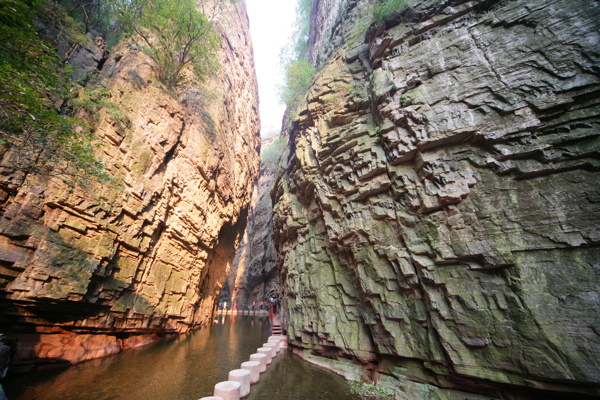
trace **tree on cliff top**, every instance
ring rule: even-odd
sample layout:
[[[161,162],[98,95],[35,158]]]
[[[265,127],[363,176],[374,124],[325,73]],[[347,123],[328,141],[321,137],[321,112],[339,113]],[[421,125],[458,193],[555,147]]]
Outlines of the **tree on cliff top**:
[[[158,79],[171,89],[182,81],[184,68],[192,66],[196,77],[203,81],[210,73],[215,71],[218,65],[217,56],[221,37],[204,14],[196,9],[195,3],[191,0],[113,0],[114,11],[122,24],[141,39],[141,46],[143,51],[150,56],[155,63],[155,70]]]

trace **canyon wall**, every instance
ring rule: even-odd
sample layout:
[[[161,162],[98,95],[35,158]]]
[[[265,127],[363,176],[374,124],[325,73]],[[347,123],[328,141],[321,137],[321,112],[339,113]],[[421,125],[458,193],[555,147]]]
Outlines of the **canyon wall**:
[[[231,267],[228,279],[228,286],[230,293],[229,302],[230,306],[233,301],[237,302],[238,309],[245,309],[249,306],[259,306],[261,301],[266,301],[270,298],[278,298],[280,291],[279,277],[276,265],[277,256],[272,234],[272,206],[270,196],[274,179],[274,173],[277,157],[280,151],[282,138],[271,138],[263,141],[261,145],[261,163],[259,179],[255,186],[247,221],[246,230]]]
[[[53,363],[71,363],[114,353],[126,348],[142,345],[162,337],[186,332],[211,320],[213,311],[244,228],[254,183],[258,175],[260,142],[257,92],[252,48],[244,2],[223,2],[223,12],[215,16],[214,23],[222,38],[219,56],[220,68],[206,83],[198,84],[192,75],[175,90],[168,91],[154,77],[151,60],[131,42],[121,44],[107,55],[104,49],[92,45],[76,50],[68,61],[80,72],[100,70],[99,77],[116,108],[101,108],[96,115],[82,115],[93,124],[100,143],[97,155],[111,173],[122,181],[122,185],[89,183],[88,187],[71,187],[59,177],[26,175],[5,167],[0,174],[0,332],[16,343],[17,354],[11,366],[14,371],[32,370]],[[3,153],[2,165],[10,165],[13,154]]]
[[[600,320],[598,316],[600,260],[600,140],[600,2],[583,0],[444,1],[410,0],[377,23],[372,17],[377,7],[361,0],[313,2],[312,22],[327,21],[311,34],[311,60],[318,69],[311,88],[287,130],[289,146],[272,193],[274,205],[274,235],[281,274],[284,311],[282,318],[294,350],[303,357],[353,378],[371,378],[394,389],[400,398],[424,398],[438,386],[505,398],[545,398],[600,395]]]

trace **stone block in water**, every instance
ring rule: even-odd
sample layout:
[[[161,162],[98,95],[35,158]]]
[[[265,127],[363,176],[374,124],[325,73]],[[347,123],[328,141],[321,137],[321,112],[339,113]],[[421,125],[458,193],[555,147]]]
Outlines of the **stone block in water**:
[[[288,340],[287,336],[283,335],[272,335],[267,339],[270,341],[276,339],[278,339],[280,342],[281,348],[282,348],[286,349],[288,346]]]
[[[268,343],[264,343],[263,346],[265,348],[270,348],[272,349],[271,356],[273,358],[275,358],[277,354],[277,346],[275,343],[269,342]]]
[[[260,371],[261,365],[259,361],[246,361],[248,362],[243,362],[241,365],[241,369],[245,369],[250,371],[251,375],[250,381],[252,385],[253,384],[258,382],[260,377]]]
[[[259,353],[255,353],[250,356],[250,361],[258,361],[260,364],[260,373],[265,372],[266,370],[267,361],[268,357],[266,354]]]
[[[220,397],[224,400],[240,400],[240,392],[241,384],[236,381],[225,381],[216,384],[214,390],[214,396]]]
[[[244,369],[237,369],[229,372],[228,381],[235,381],[240,383],[240,398],[243,398],[249,395],[250,391],[251,375],[251,371]]]
[[[257,353],[262,353],[266,355],[267,357],[267,364],[270,364],[272,360],[272,349],[270,348],[262,347],[257,349]]]
[[[275,338],[268,340],[268,343],[274,343],[276,346],[276,352],[279,352],[281,348],[281,341],[279,339]]]

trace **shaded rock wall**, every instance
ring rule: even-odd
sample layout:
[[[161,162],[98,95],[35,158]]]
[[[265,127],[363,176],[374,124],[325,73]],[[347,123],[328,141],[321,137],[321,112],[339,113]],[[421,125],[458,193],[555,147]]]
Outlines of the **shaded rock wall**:
[[[206,83],[199,86],[192,78],[175,93],[168,92],[154,78],[151,61],[131,44],[121,44],[101,66],[101,76],[121,113],[102,108],[97,115],[88,115],[102,144],[97,155],[124,184],[122,188],[92,183],[89,189],[67,187],[60,178],[27,176],[5,169],[0,177],[0,331],[18,339],[18,353],[13,365],[15,371],[54,362],[76,362],[117,352],[122,349],[141,345],[166,335],[182,333],[209,321],[243,231],[259,162],[259,127],[256,84],[247,17],[243,3],[227,4],[224,12],[216,18],[216,25],[223,38],[220,54],[221,69]],[[96,59],[88,56],[99,52],[91,48],[82,50],[83,58]],[[4,154],[3,164],[10,164],[11,154]],[[75,53],[73,63],[81,61]]]
[[[279,277],[276,262],[277,256],[272,233],[272,207],[270,195],[274,180],[274,166],[272,162],[261,162],[261,168],[258,182],[255,186],[245,231],[231,268],[228,279],[230,293],[229,302],[236,301],[239,309],[244,309],[254,303],[259,306],[261,301],[265,301],[271,298],[278,298],[280,292]],[[270,152],[276,155],[279,151],[280,142],[278,138],[264,140],[261,147],[261,154]]]
[[[311,58],[319,68],[307,99],[291,125],[289,153],[274,187],[274,233],[282,276],[286,327],[297,352],[352,377],[363,375],[386,382],[407,398],[419,398],[425,392],[415,382],[479,392],[509,398],[530,398],[539,390],[600,394],[600,345],[598,312],[600,259],[599,100],[600,3],[587,1],[408,1],[408,6],[388,16],[378,28],[369,28],[368,4],[362,1],[347,0],[323,17],[313,10],[313,20],[334,21],[311,38]]]

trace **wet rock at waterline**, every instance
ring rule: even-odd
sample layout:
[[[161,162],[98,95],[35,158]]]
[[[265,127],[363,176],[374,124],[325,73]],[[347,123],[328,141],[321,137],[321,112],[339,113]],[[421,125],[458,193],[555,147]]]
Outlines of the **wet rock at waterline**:
[[[88,189],[72,188],[59,177],[39,177],[4,168],[0,173],[0,330],[17,340],[17,353],[13,363],[14,371],[38,368],[55,363],[73,363],[110,354],[189,330],[209,322],[244,227],[254,182],[258,174],[259,127],[256,83],[252,50],[244,3],[227,1],[216,25],[222,40],[219,54],[220,70],[201,86],[191,77],[171,92],[155,79],[151,59],[129,42],[116,46],[106,60],[97,58],[105,49],[84,49],[71,55],[70,64],[85,70],[96,69],[119,113],[104,107],[95,115],[79,115],[92,125],[101,143],[96,157],[123,183],[122,187],[91,183]],[[1,151],[2,165],[10,165],[13,155]]]
[[[353,378],[372,377],[406,395],[428,384],[504,396],[528,393],[529,388],[549,391],[600,394],[600,338],[598,334],[598,294],[600,249],[599,80],[600,6],[596,2],[556,0],[516,1],[410,1],[364,33],[369,26],[367,1],[338,1],[318,3],[310,16],[321,24],[311,32],[311,59],[318,69],[308,94],[288,128],[289,151],[274,188],[274,234],[282,283],[285,325],[296,353]]]

